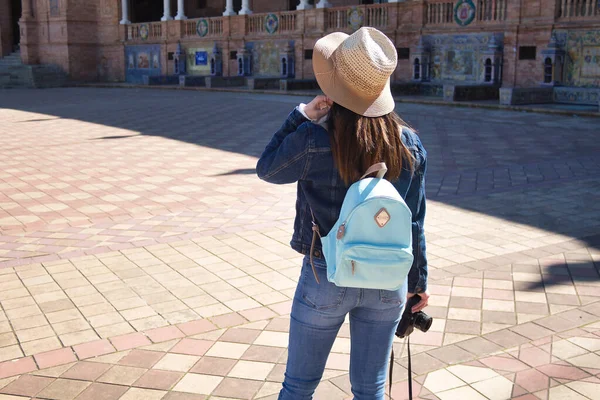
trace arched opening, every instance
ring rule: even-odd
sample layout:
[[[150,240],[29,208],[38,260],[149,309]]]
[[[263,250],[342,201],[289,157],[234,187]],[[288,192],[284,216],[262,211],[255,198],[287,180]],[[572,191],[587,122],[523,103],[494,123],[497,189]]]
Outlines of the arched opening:
[[[130,0],[130,19],[132,23],[138,23],[147,22],[160,21],[164,14],[163,3],[162,1],[154,0]],[[173,17],[176,12],[176,0],[171,2],[171,13]]]
[[[215,75],[216,71],[215,64],[215,59],[213,58],[211,58],[210,63],[210,67],[211,75]]]
[[[242,58],[238,58],[238,75],[240,76],[244,75],[243,62]]]
[[[492,82],[492,75],[493,71],[492,62],[490,58],[487,58],[485,61],[484,72],[484,81],[487,82]]]
[[[287,62],[286,58],[282,58],[281,61],[281,75],[283,76],[287,76],[288,73]]]
[[[242,0],[233,0],[233,6],[235,11],[238,12],[241,10],[242,4]]]
[[[289,0],[288,3],[288,10],[292,11],[296,10],[300,2],[299,0]],[[308,3],[310,5],[315,6],[315,0],[309,0]]]
[[[544,62],[544,83],[552,83],[553,79],[553,68],[552,59],[549,57],[547,57]]]
[[[420,60],[419,58],[415,58],[413,66],[413,79],[418,80],[421,78],[421,69]]]
[[[21,18],[22,10],[21,0],[11,0],[10,2],[12,22],[12,33],[13,31],[12,40],[12,50],[18,49],[20,41],[20,34],[19,19]]]

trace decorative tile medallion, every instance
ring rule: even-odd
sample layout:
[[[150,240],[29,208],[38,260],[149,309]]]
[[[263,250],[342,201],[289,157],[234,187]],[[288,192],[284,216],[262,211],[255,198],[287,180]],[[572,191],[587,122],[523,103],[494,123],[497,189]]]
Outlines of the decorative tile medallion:
[[[149,28],[148,24],[141,24],[139,28],[139,34],[141,39],[143,40],[147,40],[149,36]]]
[[[348,26],[354,31],[358,30],[359,29],[363,26],[364,19],[364,15],[363,10],[356,7],[353,8],[348,10]]]
[[[201,19],[197,21],[196,31],[199,37],[204,37],[208,34],[209,30],[208,21],[205,19]]]
[[[454,17],[457,24],[461,26],[466,26],[470,24],[474,20],[476,13],[476,7],[472,0],[459,0],[456,4],[454,10]]]
[[[277,15],[272,13],[269,13],[265,18],[265,24],[264,22],[265,29],[269,34],[273,34],[277,32],[279,24],[279,20]]]

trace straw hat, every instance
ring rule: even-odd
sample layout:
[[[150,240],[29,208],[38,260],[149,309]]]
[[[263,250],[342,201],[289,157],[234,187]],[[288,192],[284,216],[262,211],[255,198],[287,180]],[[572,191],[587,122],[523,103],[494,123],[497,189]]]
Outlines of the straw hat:
[[[313,67],[318,84],[326,96],[336,103],[358,114],[369,117],[377,117],[385,115],[393,111],[395,106],[390,87],[390,77],[397,65],[397,52],[391,40],[384,34],[375,28],[363,27],[351,35],[340,32],[332,33],[317,41],[314,48],[313,57]]]

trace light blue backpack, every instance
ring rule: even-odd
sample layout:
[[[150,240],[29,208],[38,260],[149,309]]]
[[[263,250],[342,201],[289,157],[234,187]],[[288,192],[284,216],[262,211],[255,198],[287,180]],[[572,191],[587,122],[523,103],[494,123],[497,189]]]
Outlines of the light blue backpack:
[[[401,196],[392,184],[383,178],[388,169],[383,162],[370,167],[363,177],[350,187],[344,199],[339,219],[327,236],[321,238],[323,252],[327,265],[327,279],[337,286],[389,290],[396,290],[403,286],[413,263],[412,244],[412,213]],[[313,248],[319,230],[313,216]],[[312,259],[313,249],[311,249],[311,263],[315,277],[319,281]],[[376,178],[364,178],[376,172]]]

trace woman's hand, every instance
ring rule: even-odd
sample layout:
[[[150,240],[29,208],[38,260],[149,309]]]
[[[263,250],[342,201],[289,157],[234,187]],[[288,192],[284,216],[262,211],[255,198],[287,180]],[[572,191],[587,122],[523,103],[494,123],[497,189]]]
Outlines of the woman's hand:
[[[424,291],[426,292],[418,293],[421,299],[412,309],[412,313],[415,313],[423,310],[428,305],[428,301],[430,297],[430,295],[428,291]],[[416,295],[413,293],[408,293],[407,298],[408,299]]]
[[[304,110],[305,114],[313,121],[317,121],[326,115],[333,103],[330,99],[323,95],[318,95],[320,96],[315,97],[311,102],[307,104]]]

